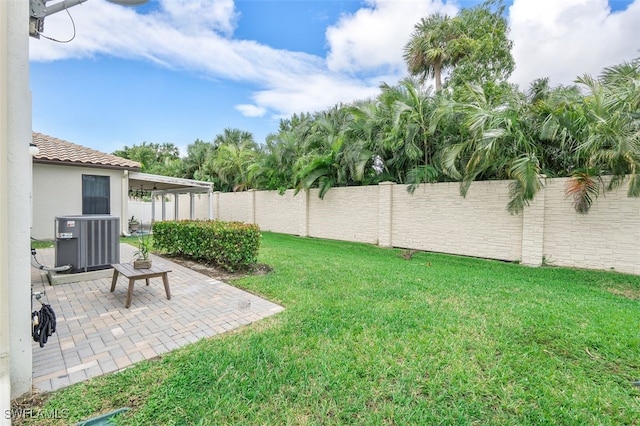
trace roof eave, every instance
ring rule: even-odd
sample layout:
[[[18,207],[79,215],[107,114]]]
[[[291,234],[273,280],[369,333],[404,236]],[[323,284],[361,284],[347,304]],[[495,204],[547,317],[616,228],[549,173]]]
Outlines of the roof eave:
[[[59,165],[72,166],[94,168],[111,169],[133,171],[138,171],[141,169],[138,167],[106,164],[96,163],[76,162],[45,159],[33,158],[33,163],[42,164],[48,164]]]

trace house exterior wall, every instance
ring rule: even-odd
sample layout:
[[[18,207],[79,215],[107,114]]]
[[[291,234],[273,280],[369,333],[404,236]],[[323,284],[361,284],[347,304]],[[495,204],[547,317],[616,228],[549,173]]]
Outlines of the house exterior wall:
[[[31,234],[33,238],[50,240],[55,238],[54,225],[54,220],[56,216],[75,215],[82,215],[82,175],[84,174],[110,177],[110,214],[121,218],[126,224],[126,219],[121,217],[123,213],[122,196],[122,187],[123,171],[90,167],[69,166],[35,163],[33,167],[33,221]]]
[[[216,218],[223,220],[238,220],[257,224],[264,230],[306,236],[371,243],[381,245],[519,262],[537,267],[545,262],[552,265],[616,271],[640,275],[640,199],[627,197],[626,185],[600,196],[593,204],[588,214],[578,214],[565,194],[567,178],[545,179],[544,186],[533,201],[519,214],[512,215],[506,209],[509,199],[509,181],[473,182],[465,198],[460,196],[458,183],[421,184],[412,195],[406,191],[406,186],[385,182],[376,186],[332,188],[321,201],[316,189],[294,195],[288,190],[283,197],[272,191],[262,191],[227,194],[217,193]]]

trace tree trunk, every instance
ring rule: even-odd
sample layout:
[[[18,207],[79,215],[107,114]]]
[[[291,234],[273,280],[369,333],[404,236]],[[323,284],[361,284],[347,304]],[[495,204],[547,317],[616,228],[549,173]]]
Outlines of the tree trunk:
[[[435,89],[436,93],[440,91],[442,87],[441,76],[442,68],[441,64],[435,64],[434,69]]]

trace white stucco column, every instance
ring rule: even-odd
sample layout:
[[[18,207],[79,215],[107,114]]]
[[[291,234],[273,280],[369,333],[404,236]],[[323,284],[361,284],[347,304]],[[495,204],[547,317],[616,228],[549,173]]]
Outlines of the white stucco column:
[[[179,220],[179,195],[178,193],[174,193],[173,198],[174,196],[174,220]]]
[[[190,198],[190,213],[189,218],[190,220],[194,220],[195,218],[195,196],[194,192],[189,194]]]
[[[121,186],[121,218],[120,222],[121,226],[121,235],[129,236],[129,231],[128,223],[129,217],[129,180],[128,171],[123,171]]]
[[[1,106],[0,145],[4,146],[0,151],[0,244],[0,327],[2,333],[0,339],[0,380],[3,414],[6,402],[6,353],[9,352],[10,397],[17,397],[31,390],[32,377],[31,326],[30,322],[31,302],[30,261],[30,199],[32,172],[29,144],[31,140],[31,95],[29,87],[29,64],[28,60],[29,46],[29,3],[22,0],[0,1],[0,57],[3,64],[0,70],[0,88]],[[2,414],[0,422],[5,422]]]
[[[10,408],[10,371],[9,302],[8,254],[9,250],[8,239],[8,219],[6,214],[8,207],[8,176],[6,172],[8,165],[7,147],[9,138],[8,125],[8,96],[0,96],[0,425],[10,424],[4,417],[5,410]],[[8,4],[0,1],[0,93],[7,93],[9,83],[7,69],[7,55],[3,53],[8,51]]]
[[[156,194],[153,192],[152,191],[151,198],[151,222],[152,224],[155,222],[156,218],[155,204],[156,198]]]

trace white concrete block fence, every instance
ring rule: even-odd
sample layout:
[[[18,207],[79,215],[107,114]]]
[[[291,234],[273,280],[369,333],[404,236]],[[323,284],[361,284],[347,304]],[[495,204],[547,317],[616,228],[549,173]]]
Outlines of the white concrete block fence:
[[[406,191],[406,185],[385,182],[372,186],[332,188],[322,200],[318,196],[318,190],[301,191],[296,196],[292,189],[281,195],[276,191],[253,191],[230,193],[214,193],[214,219],[258,224],[262,230],[295,235],[366,243],[389,247],[396,247],[518,262],[537,267],[544,262],[554,265],[640,274],[640,199],[627,198],[626,185],[600,196],[594,203],[588,214],[577,214],[564,191],[567,178],[545,179],[545,185],[530,205],[521,214],[513,215],[506,210],[510,181],[493,181],[473,182],[466,198],[459,196],[459,183],[422,184],[412,195]],[[197,218],[206,219],[208,198],[203,196],[195,199]],[[178,200],[181,219],[188,219],[190,197]]]

